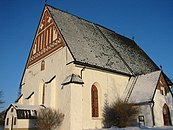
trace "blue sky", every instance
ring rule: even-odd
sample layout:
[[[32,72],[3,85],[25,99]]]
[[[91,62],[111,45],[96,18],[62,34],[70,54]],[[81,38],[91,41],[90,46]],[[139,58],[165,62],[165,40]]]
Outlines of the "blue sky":
[[[173,79],[173,11],[173,0],[47,0],[47,3],[51,5],[60,9],[76,15],[83,18],[95,23],[102,25],[112,30],[129,38],[136,37],[134,39],[137,43],[153,60],[158,66],[162,65],[164,71],[170,79]],[[19,86],[27,59],[37,27],[39,22],[44,5],[44,0],[1,0],[0,3],[0,26],[1,24],[0,33],[0,90],[2,90],[4,94],[3,98],[6,103],[4,104],[4,108],[8,107],[9,104],[14,102],[17,99]]]

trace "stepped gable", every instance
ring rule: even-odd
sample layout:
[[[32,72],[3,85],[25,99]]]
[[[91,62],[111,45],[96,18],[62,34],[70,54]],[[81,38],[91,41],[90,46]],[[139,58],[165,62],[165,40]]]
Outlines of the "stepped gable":
[[[98,68],[117,72],[129,75],[134,75],[143,74],[159,70],[157,66],[147,55],[135,42],[108,29],[101,26],[85,20],[76,16],[69,14],[58,9],[48,6],[47,7],[55,22],[58,29],[60,30],[61,34],[65,40],[68,47],[72,54],[76,64],[83,64],[87,66],[93,66]]]

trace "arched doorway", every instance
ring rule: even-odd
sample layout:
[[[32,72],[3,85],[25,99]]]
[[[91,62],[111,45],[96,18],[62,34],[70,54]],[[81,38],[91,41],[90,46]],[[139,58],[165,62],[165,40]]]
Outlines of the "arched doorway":
[[[166,103],[165,105],[164,103],[163,109],[163,113],[164,125],[168,126],[171,125],[171,121],[169,108]]]

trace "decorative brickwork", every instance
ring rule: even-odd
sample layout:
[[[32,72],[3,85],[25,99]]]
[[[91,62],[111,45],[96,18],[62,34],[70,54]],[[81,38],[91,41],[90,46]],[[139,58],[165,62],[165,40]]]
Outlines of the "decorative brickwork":
[[[30,55],[28,65],[27,63],[27,67],[31,65],[41,59],[48,55],[56,50],[61,47],[64,47],[64,43],[60,33],[56,27],[55,24],[52,19],[50,14],[47,9],[46,9],[43,14],[43,16],[40,23],[38,30],[38,31],[34,40],[34,41]]]
[[[168,92],[169,94],[169,90],[170,91],[168,87],[169,87],[166,82],[162,74],[161,75],[159,79],[158,86],[157,84],[157,89],[159,89],[161,94],[163,95],[167,95]]]

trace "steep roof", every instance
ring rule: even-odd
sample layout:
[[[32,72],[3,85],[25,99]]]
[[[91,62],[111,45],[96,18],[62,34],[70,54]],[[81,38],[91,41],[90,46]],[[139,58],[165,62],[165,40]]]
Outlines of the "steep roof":
[[[152,100],[153,96],[158,82],[161,74],[161,71],[156,71],[154,72],[142,75],[140,75],[137,79],[132,91],[130,97],[129,96],[129,101],[132,101],[136,103],[147,102],[153,101]]]
[[[114,32],[97,24],[90,22],[78,17],[62,11],[58,9],[54,8],[50,6],[47,6],[47,7],[55,22],[57,27],[61,33],[61,34],[64,38],[68,47],[72,54],[76,63],[90,65],[104,69],[110,70],[122,73],[131,75],[136,74],[136,75],[141,74],[143,74],[155,71],[159,69],[157,66],[147,55],[134,41],[129,39]]]

